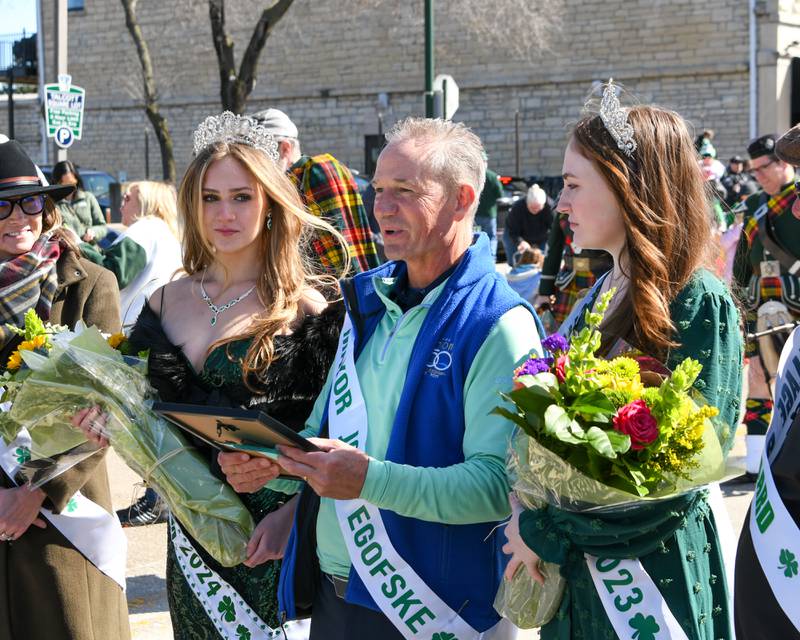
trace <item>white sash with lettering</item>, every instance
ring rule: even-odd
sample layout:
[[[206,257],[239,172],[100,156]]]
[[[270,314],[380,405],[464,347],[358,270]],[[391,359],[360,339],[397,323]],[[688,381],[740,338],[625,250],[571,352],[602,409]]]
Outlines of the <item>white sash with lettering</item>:
[[[360,499],[336,500],[336,510],[341,530],[353,565],[376,604],[403,636],[408,639],[443,640],[469,640],[514,637],[516,631],[503,621],[483,634],[475,630],[430,589],[396,550],[391,543],[378,508]],[[357,375],[354,357],[354,338],[351,319],[346,315],[341,333],[335,361],[335,371],[328,410],[330,436],[364,450],[367,441],[368,423],[366,408]]]
[[[65,536],[73,546],[103,573],[118,583],[124,591],[125,585],[127,539],[116,516],[109,513],[104,509],[78,492],[70,500],[61,514],[55,514],[49,509],[41,508],[42,515]],[[12,481],[17,471],[30,455],[31,439],[27,429],[22,429],[15,440],[8,445],[0,448],[0,466]]]
[[[310,628],[310,620],[291,621],[276,629],[271,628],[253,611],[236,590],[206,564],[181,529],[170,515],[169,522],[170,536],[173,543],[176,559],[187,583],[221,636],[227,640],[282,638],[286,640],[308,640]]]
[[[638,559],[622,559],[598,558],[585,553],[586,560],[597,592],[606,613],[615,631],[620,638],[647,637],[656,640],[688,640],[687,636],[671,612],[657,587]]]
[[[751,504],[750,531],[756,556],[778,604],[796,629],[800,632],[800,530],[783,503],[775,485],[770,466],[781,450],[800,404],[800,353],[798,349],[798,330],[794,330],[781,353],[775,392],[776,401],[763,455],[754,498]]]

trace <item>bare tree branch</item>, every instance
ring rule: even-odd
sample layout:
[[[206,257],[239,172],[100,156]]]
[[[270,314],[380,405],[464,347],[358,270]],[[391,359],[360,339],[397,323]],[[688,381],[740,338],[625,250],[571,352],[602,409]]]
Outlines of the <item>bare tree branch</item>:
[[[152,125],[159,143],[161,154],[163,179],[174,183],[176,179],[176,171],[173,150],[173,143],[166,118],[160,113],[158,98],[149,50],[140,28],[136,14],[136,8],[137,0],[121,0],[122,5],[125,12],[126,25],[135,45],[142,70],[144,101],[146,114]]]
[[[212,35],[220,72],[220,95],[223,108],[236,113],[243,113],[247,100],[255,85],[258,61],[268,38],[274,28],[291,6],[294,0],[278,0],[271,7],[264,9],[255,27],[237,73],[235,65],[233,39],[226,33],[225,16],[225,0],[209,0],[209,14],[212,30]]]

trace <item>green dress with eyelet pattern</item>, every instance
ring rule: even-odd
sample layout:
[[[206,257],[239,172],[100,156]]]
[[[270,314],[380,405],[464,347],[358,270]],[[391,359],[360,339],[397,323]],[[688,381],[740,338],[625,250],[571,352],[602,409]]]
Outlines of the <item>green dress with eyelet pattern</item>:
[[[728,588],[716,526],[704,491],[661,503],[639,507],[613,515],[584,515],[549,507],[524,512],[520,518],[520,533],[527,545],[545,560],[559,564],[567,582],[563,599],[555,617],[541,629],[541,640],[587,639],[592,640],[613,639],[617,637],[594,587],[583,554],[614,558],[638,558],[660,591],[676,619],[691,640],[726,640],[732,637]],[[720,417],[734,432],[738,422],[741,392],[743,347],[738,311],[726,286],[707,270],[698,270],[671,305],[671,315],[677,330],[676,342],[681,345],[669,354],[667,366],[672,368],[688,356],[699,360],[704,368],[695,385],[708,402],[720,409]],[[629,637],[641,638],[632,626]]]

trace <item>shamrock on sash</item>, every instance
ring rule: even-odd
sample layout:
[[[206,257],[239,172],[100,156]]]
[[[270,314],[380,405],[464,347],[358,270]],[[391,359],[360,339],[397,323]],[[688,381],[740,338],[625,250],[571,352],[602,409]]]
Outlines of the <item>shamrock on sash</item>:
[[[432,640],[458,640],[454,634],[446,632],[438,632],[433,634]]]
[[[784,572],[785,577],[790,578],[798,575],[798,562],[795,555],[789,549],[781,549],[779,559],[780,564],[778,568]]]
[[[241,624],[236,628],[236,633],[238,637],[237,640],[251,640],[251,634],[247,627]]]
[[[629,625],[636,630],[632,637],[635,640],[655,640],[656,634],[660,629],[660,628],[652,614],[645,617],[642,613],[638,613],[629,621]]]
[[[224,596],[221,601],[218,605],[218,611],[223,614],[222,616],[226,622],[233,622],[236,618],[235,608],[232,599],[228,596]]]
[[[70,513],[74,512],[78,507],[78,505],[77,501],[73,496],[68,502],[66,506],[66,510],[69,514]]]
[[[22,446],[17,448],[14,452],[18,464],[23,464],[29,462],[31,458],[31,453],[29,448]]]

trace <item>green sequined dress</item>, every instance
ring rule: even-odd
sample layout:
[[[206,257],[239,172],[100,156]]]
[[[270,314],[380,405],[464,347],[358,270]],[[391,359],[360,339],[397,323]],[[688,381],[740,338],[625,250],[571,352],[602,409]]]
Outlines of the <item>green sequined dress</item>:
[[[150,348],[148,376],[162,400],[214,406],[237,406],[262,410],[298,431],[302,428],[323,385],[334,356],[343,312],[341,305],[331,305],[319,316],[308,316],[292,335],[275,337],[275,360],[261,380],[250,379],[250,389],[244,382],[240,362],[250,344],[249,340],[234,341],[220,346],[211,351],[201,371],[194,370],[179,348],[171,344],[164,333],[157,315],[146,305],[130,337],[136,349]],[[280,561],[267,562],[254,568],[244,566],[222,567],[183,530],[204,562],[232,586],[263,622],[274,628],[279,624],[277,594]],[[214,640],[220,637],[202,605],[190,589],[177,562],[171,540],[168,545],[166,581],[174,637],[180,640]],[[240,496],[256,523],[290,499],[287,495],[265,489]],[[216,451],[199,440],[192,444],[207,453],[210,469],[224,480],[216,461]]]
[[[661,592],[670,609],[690,640],[726,640],[732,637],[725,571],[715,522],[703,491],[655,505],[648,505],[615,515],[588,515],[569,512],[550,507],[523,512],[520,519],[520,533],[527,545],[545,560],[559,564],[567,582],[564,598],[554,618],[541,629],[541,640],[570,639],[603,640],[617,637],[594,587],[583,554],[614,558],[638,558]],[[671,305],[671,313],[680,346],[668,356],[667,365],[671,368],[687,357],[698,359],[704,367],[695,385],[709,403],[719,408],[721,419],[735,430],[739,413],[743,348],[737,309],[726,287],[711,273],[699,269]]]

